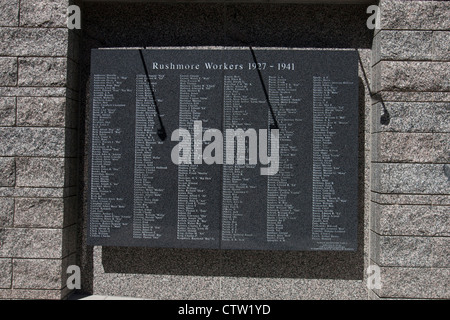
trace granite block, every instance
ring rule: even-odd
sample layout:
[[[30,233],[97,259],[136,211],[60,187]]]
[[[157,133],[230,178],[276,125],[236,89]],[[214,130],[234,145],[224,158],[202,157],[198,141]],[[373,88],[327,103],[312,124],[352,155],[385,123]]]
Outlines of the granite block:
[[[386,132],[380,132],[373,135],[372,161],[383,162],[431,162],[436,161],[437,157],[434,145],[434,137],[432,133],[408,133]]]
[[[433,60],[442,61],[449,61],[450,59],[450,31],[436,31],[434,32],[433,33],[433,54],[432,56]]]
[[[0,57],[0,86],[14,86],[17,84],[18,76],[18,67],[17,58],[13,57]]]
[[[66,110],[66,98],[48,97],[17,97],[17,124],[20,126],[34,126],[57,127],[65,126],[66,118],[65,120]]]
[[[62,228],[64,220],[64,200],[62,199],[25,198],[17,198],[15,202],[15,210],[14,223],[16,227],[33,227]]]
[[[27,58],[19,58],[19,80],[18,82],[19,86],[65,86],[67,81],[67,58],[41,58],[29,57]]]
[[[373,163],[372,178],[372,185],[373,191],[384,193],[414,193],[425,194],[429,193],[434,194],[450,194],[450,182],[445,173],[445,164],[411,164],[389,163]]]
[[[19,22],[19,0],[0,0],[0,26],[17,26]]]
[[[17,174],[16,182],[17,186],[28,187],[65,187],[65,159],[61,158],[18,158],[16,164],[16,176]]]
[[[427,30],[446,30],[450,29],[450,13],[448,1],[409,1],[387,0],[381,0],[379,4],[381,11],[381,18],[380,25],[381,29],[404,29]]]
[[[0,140],[3,142],[0,146],[0,156],[32,156],[55,157],[61,157],[65,156],[67,147],[65,143],[66,137],[66,129],[62,128],[13,127],[15,128],[0,128]]]
[[[381,235],[410,235],[423,236],[450,236],[450,219],[447,206],[419,205],[385,205],[373,203],[372,208],[373,212],[372,219],[373,225],[371,226],[374,231]]]
[[[448,237],[434,237],[412,236],[383,236],[374,234],[374,242],[371,252],[371,259],[380,266],[389,267],[425,267],[430,268],[449,267],[448,254],[448,246],[449,242]]]
[[[43,0],[39,1],[29,0],[21,0],[20,7],[20,25],[28,27],[63,27],[67,26],[67,10],[70,0]]]
[[[373,291],[382,298],[405,298],[428,299],[450,299],[450,283],[447,281],[450,277],[450,269],[446,268],[427,268],[389,267],[381,267],[381,289]]]
[[[443,102],[387,102],[382,103],[380,102],[372,107],[373,114],[372,119],[372,132],[388,131],[393,132],[422,132],[426,133],[435,132],[446,132],[450,130],[450,125],[447,120],[450,113],[450,107],[449,103]],[[389,121],[383,121],[382,116],[387,113],[389,116]]]
[[[3,257],[26,258],[53,258],[57,259],[62,257],[62,230],[58,229],[49,229],[13,228],[15,229],[7,228],[3,229],[0,229],[0,240],[2,244],[0,248],[0,256]]]
[[[60,28],[0,28],[0,54],[3,55],[24,57],[25,56],[66,56],[68,48],[68,31],[64,29]]]
[[[13,288],[18,289],[61,289],[63,286],[61,279],[62,271],[62,259],[13,259],[13,272],[14,276],[13,281]]]
[[[375,41],[379,41],[376,47],[377,52],[375,53],[377,61],[382,60],[431,60],[433,56],[433,31],[410,31],[382,30],[375,36]]]
[[[10,157],[0,157],[0,186],[3,187],[11,187],[15,185],[16,178],[15,171],[16,166],[15,163],[15,159]]]
[[[0,198],[0,228],[8,227],[12,227],[13,223],[14,211],[14,199],[12,198],[2,198],[4,197]]]
[[[382,90],[387,91],[450,91],[450,62],[444,62],[400,61],[380,61],[375,67],[376,71],[379,68],[378,72],[381,72],[377,84],[375,92]]]
[[[0,97],[0,126],[14,126],[16,123],[16,98],[12,97]]]
[[[4,258],[0,258],[0,289],[6,289],[11,288],[12,278],[12,263],[11,259]]]

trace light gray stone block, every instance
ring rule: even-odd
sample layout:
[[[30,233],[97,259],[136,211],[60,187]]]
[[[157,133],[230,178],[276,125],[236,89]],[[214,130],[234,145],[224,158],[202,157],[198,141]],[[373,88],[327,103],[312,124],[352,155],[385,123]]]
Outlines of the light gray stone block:
[[[66,56],[68,48],[68,30],[60,28],[0,28],[0,52],[2,55],[15,56]],[[39,1],[33,1],[37,3]]]
[[[46,97],[19,97],[17,100],[17,124],[20,126],[33,126],[60,127],[65,126],[66,118],[66,98]]]
[[[11,288],[12,278],[12,263],[11,259],[8,259],[0,258],[0,289],[6,289]]]
[[[18,25],[19,17],[19,0],[0,0],[0,26],[16,26]]]
[[[15,128],[0,128],[0,140],[3,142],[0,145],[0,155],[5,156],[32,156],[55,157],[61,157],[65,156],[66,144],[65,146],[66,132],[69,129],[57,128],[13,127]]]
[[[15,208],[14,223],[16,227],[33,227],[62,228],[64,220],[64,200],[62,199],[25,198],[17,198],[15,202]]]
[[[375,70],[379,68],[379,79],[377,79],[376,92],[381,90],[386,91],[450,91],[450,62],[429,62],[407,61],[381,61],[375,66]]]
[[[16,123],[16,98],[12,97],[0,97],[0,126],[14,126]]]
[[[439,162],[446,163],[450,163],[450,133],[434,133],[433,136],[433,146],[435,150],[435,156],[434,161]]]
[[[0,57],[0,86],[15,86],[17,83],[18,77],[17,70],[17,58],[13,57]]]
[[[411,164],[389,163],[372,163],[372,185],[373,191],[384,193],[398,193],[441,194],[450,194],[450,182],[444,171],[444,164]]]
[[[381,276],[381,290],[374,290],[377,295],[383,298],[393,298],[446,299],[450,299],[450,283],[446,280],[450,278],[450,269],[446,268],[428,268],[382,267],[380,272]]]
[[[6,97],[29,97],[33,96],[34,97],[66,97],[69,93],[69,89],[62,87],[0,87],[0,95]]]
[[[433,133],[408,133],[386,132],[380,132],[373,135],[372,161],[383,162],[433,162],[437,158],[433,142]]]
[[[450,241],[448,237],[434,237],[412,236],[383,236],[377,235],[372,240],[376,240],[371,249],[371,259],[380,266],[403,267],[449,267],[448,254],[449,249],[447,248]]]
[[[450,29],[450,13],[448,1],[409,1],[387,0],[381,0],[379,4],[381,11],[381,19],[380,23],[381,29],[402,29],[425,30],[446,30]]]
[[[34,290],[26,289],[0,289],[0,299],[17,300],[29,299],[34,300],[59,300],[65,296],[65,289],[61,290],[40,290],[32,289]]]
[[[450,59],[450,31],[436,31],[434,32],[433,33],[433,60],[445,61],[449,61]]]
[[[43,0],[39,1],[29,0],[21,0],[20,13],[20,25],[30,27],[63,27],[67,26],[67,9],[69,5],[69,0]]]
[[[18,82],[19,86],[65,86],[67,81],[67,58],[33,58],[19,58],[19,78]]]
[[[8,227],[12,227],[13,223],[14,211],[14,199],[12,198],[0,198],[0,228]]]
[[[374,39],[379,42],[375,49],[379,52],[375,53],[377,61],[382,60],[431,60],[433,56],[433,31],[411,31],[381,30]]]
[[[450,103],[444,103],[446,104],[439,105],[435,104],[434,110],[435,124],[435,132],[450,132]]]
[[[448,214],[448,206],[418,205],[384,205],[372,203],[372,223],[371,228],[380,235],[413,236],[450,236],[450,217]]]
[[[13,288],[18,289],[61,289],[63,285],[61,280],[62,272],[62,260],[58,259],[14,259],[13,264],[13,272],[14,276],[13,281]]]
[[[23,258],[53,258],[58,259],[62,257],[62,229],[45,229],[41,228],[37,229],[25,228],[7,228],[5,229],[0,229],[0,240],[2,244],[0,248],[0,256],[4,257]]]
[[[15,175],[15,159],[13,158],[7,157],[0,157],[0,186],[3,187],[10,187],[15,185],[15,180],[16,182]]]
[[[16,182],[17,186],[30,187],[65,187],[65,167],[66,161],[62,158],[18,158],[16,162]]]
[[[393,132],[421,132],[425,133],[438,132],[448,132],[450,129],[450,125],[447,120],[450,113],[450,104],[445,102],[386,102],[383,104],[380,102],[372,107],[373,114],[372,117],[372,132],[388,131]],[[387,123],[381,123],[382,116],[387,111],[390,121]]]

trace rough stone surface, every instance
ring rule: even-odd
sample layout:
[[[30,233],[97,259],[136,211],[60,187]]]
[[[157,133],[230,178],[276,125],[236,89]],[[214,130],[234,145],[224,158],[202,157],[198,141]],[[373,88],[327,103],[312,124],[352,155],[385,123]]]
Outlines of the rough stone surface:
[[[450,217],[448,214],[448,207],[444,206],[422,205],[384,205],[372,203],[373,216],[371,228],[379,234],[384,235],[405,235],[409,236],[413,235],[420,236],[450,236]]]
[[[4,289],[11,288],[12,276],[12,266],[11,259],[8,259],[0,258],[0,289]]]
[[[14,158],[10,158],[0,157],[0,186],[2,187],[6,186],[6,187],[15,185],[15,160]]]
[[[67,74],[67,59],[63,58],[34,58],[30,57],[28,58],[19,58],[19,80],[18,82],[19,86],[63,86],[66,84]]]
[[[62,257],[62,229],[51,229],[11,228],[7,228],[5,229],[0,229],[0,240],[2,244],[0,248],[0,256],[4,257],[23,258],[53,258],[57,259]]]
[[[388,131],[395,132],[449,132],[450,126],[447,120],[450,113],[450,107],[449,103],[439,102],[387,102],[383,103],[379,102],[373,107],[372,126],[372,132]],[[381,122],[382,115],[387,111],[389,118],[389,123]]]
[[[433,56],[433,31],[405,31],[383,30],[376,35],[374,41],[378,44],[375,48],[376,52],[374,52],[375,56],[374,64],[380,60],[431,60]]]
[[[15,125],[16,121],[16,99],[13,97],[0,97],[0,126],[11,126]]]
[[[384,236],[374,235],[375,242],[371,251],[371,257],[374,262],[381,266],[421,267],[449,267],[448,255],[449,253],[448,245],[450,241],[449,237],[437,237],[389,236]]]
[[[37,156],[60,157],[65,156],[65,151],[66,147],[65,143],[66,135],[66,129],[62,128],[37,128],[16,127],[12,128],[0,128],[0,139],[2,143],[0,146],[0,156]]]
[[[380,162],[432,162],[436,160],[437,156],[434,148],[433,141],[434,141],[432,133],[413,133],[382,132],[374,135],[373,138],[374,145],[372,150],[373,154],[372,160]]]
[[[0,26],[16,26],[18,25],[19,13],[19,0],[0,0]]]
[[[77,189],[74,185],[69,187],[50,188],[44,187],[0,187],[0,197],[36,197],[49,198],[70,197],[76,195]]]
[[[14,208],[14,199],[12,198],[0,198],[0,228],[9,227],[13,226]]]
[[[436,162],[450,163],[450,134],[448,133],[437,133],[433,134],[433,145],[435,154],[435,158],[434,158]]]
[[[0,87],[0,95],[6,97],[61,97],[65,97],[69,95],[71,91],[70,89],[59,87]]]
[[[17,198],[15,202],[15,209],[14,222],[16,227],[36,227],[59,228],[63,227],[64,205],[64,199],[45,199],[39,198],[35,199],[25,198]]]
[[[29,27],[31,26],[36,27],[63,27],[67,26],[66,18],[67,14],[67,8],[69,5],[69,0],[43,0],[39,1],[29,0],[21,0],[20,7],[20,25]]]
[[[15,56],[63,56],[67,54],[68,38],[68,34],[67,30],[50,28],[0,28],[0,52],[2,55]],[[36,3],[40,1],[32,1]],[[14,42],[14,46],[10,44]]]
[[[13,271],[14,275],[13,282],[13,288],[18,289],[62,289],[62,283],[61,279],[62,273],[62,261],[59,259],[14,259],[13,264]]]
[[[64,98],[31,97],[19,97],[17,100],[17,124],[20,126],[32,126],[59,127],[65,125],[66,103],[66,99]]]
[[[450,194],[450,181],[446,175],[444,170],[445,164],[422,164],[374,163],[372,165],[372,185],[373,191],[384,193],[414,193],[425,194],[429,193],[434,194]]]
[[[13,57],[0,57],[0,86],[16,86],[18,77],[17,72],[17,58]]]
[[[433,60],[448,61],[450,60],[450,31],[435,31],[433,34]]]
[[[428,62],[406,61],[380,61],[375,67],[375,72],[382,73],[383,76],[378,79],[375,86],[375,93],[381,90],[386,91],[450,91],[450,62]]]
[[[375,290],[375,293],[382,298],[416,298],[423,299],[427,298],[432,299],[450,299],[450,283],[445,280],[450,278],[450,268],[413,268],[397,267],[393,268],[387,267],[382,267],[380,273],[382,286],[380,290]]]
[[[60,300],[64,298],[68,293],[66,288],[62,290],[38,290],[32,289],[34,290],[26,289],[0,289],[0,299],[9,299],[14,300],[18,299],[21,300],[25,299],[40,300]]]
[[[381,0],[379,5],[381,10],[381,19],[380,23],[381,29],[398,29],[433,30],[446,30],[450,29],[450,15],[449,4],[445,1],[409,1],[387,0]]]
[[[63,187],[65,184],[65,159],[59,158],[18,158],[16,162],[16,172],[17,176],[16,180],[17,186],[38,187]]]

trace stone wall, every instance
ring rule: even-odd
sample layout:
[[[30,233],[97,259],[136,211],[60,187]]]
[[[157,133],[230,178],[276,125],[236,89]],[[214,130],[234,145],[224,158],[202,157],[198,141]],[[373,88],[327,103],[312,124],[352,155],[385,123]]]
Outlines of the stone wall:
[[[381,12],[381,24],[374,37],[372,53],[374,100],[372,122],[372,211],[370,225],[370,261],[381,268],[381,289],[376,289],[371,296],[375,298],[450,298],[450,250],[450,93],[450,3],[446,1],[404,1],[382,0],[380,4]]]
[[[66,28],[67,0],[0,0],[0,298],[61,299],[68,295],[69,291],[66,287],[66,267],[75,263],[75,247],[77,200],[76,178],[78,91],[77,69],[78,61],[76,46],[79,35]]]

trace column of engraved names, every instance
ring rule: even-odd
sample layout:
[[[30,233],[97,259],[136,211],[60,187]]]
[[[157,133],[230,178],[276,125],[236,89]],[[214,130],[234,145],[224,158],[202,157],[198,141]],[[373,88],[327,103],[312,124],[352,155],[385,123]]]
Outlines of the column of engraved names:
[[[115,99],[115,94],[120,94],[121,90],[122,79],[116,75],[112,74],[106,75],[94,75],[93,84],[93,107],[91,150],[92,154],[91,173],[90,225],[89,233],[91,237],[110,237],[111,228],[120,228],[122,219],[127,218],[112,213],[125,208],[122,198],[115,196],[118,183],[114,178],[119,166],[117,163],[121,157],[121,152],[120,148],[121,140],[121,128],[111,126],[112,118],[116,116],[120,108],[126,107],[122,104],[114,103]]]
[[[140,239],[157,239],[161,237],[161,221],[164,217],[164,212],[156,212],[152,207],[154,204],[162,200],[161,195],[164,190],[155,186],[154,175],[157,168],[155,163],[158,159],[158,155],[153,152],[154,146],[160,142],[155,133],[155,124],[156,110],[149,85],[145,75],[136,75],[136,108],[135,141],[134,191],[133,238]],[[151,75],[150,80],[153,88],[157,87],[157,75]]]
[[[343,112],[343,107],[339,106],[333,104],[333,96],[338,94],[338,87],[327,77],[314,76],[313,79],[313,180],[312,211],[312,240],[323,242],[330,242],[335,241],[339,238],[338,234],[346,231],[333,223],[333,219],[339,217],[339,213],[335,211],[335,204],[342,199],[336,195],[332,176],[343,173],[333,166],[333,159],[339,157],[339,150],[333,149],[333,138],[336,134],[337,119],[341,116],[338,114]]]
[[[290,83],[282,76],[278,75],[276,76],[269,76],[269,97],[274,110],[279,127],[280,134],[279,139],[280,168],[277,174],[268,176],[267,195],[267,241],[272,242],[285,242],[292,236],[291,231],[297,231],[288,229],[289,223],[297,219],[300,211],[299,205],[294,197],[300,193],[298,186],[301,182],[296,180],[294,176],[294,165],[299,151],[297,145],[294,143],[295,139],[299,139],[299,129],[301,125],[300,111],[299,106],[301,100],[298,96],[298,87],[301,83]],[[269,123],[273,123],[271,112],[268,112]]]
[[[254,235],[245,231],[240,221],[244,213],[240,208],[243,202],[243,198],[248,194],[251,189],[257,187],[250,183],[250,178],[246,176],[249,169],[254,167],[254,165],[245,164],[237,165],[238,159],[234,151],[235,165],[225,164],[223,166],[222,212],[222,241],[245,241],[245,239]],[[258,99],[249,97],[249,87],[251,84],[238,75],[224,75],[224,100],[223,109],[224,115],[223,126],[223,130],[230,129],[241,129],[246,130],[249,126],[249,111],[242,105],[248,103],[262,103]]]
[[[204,129],[208,129],[206,120],[203,123],[205,127],[193,123],[197,120],[202,121],[209,118],[204,114],[209,102],[208,95],[216,86],[209,77],[203,77],[199,75],[179,75],[179,82],[180,88],[179,95],[179,127],[187,130],[192,133],[200,135],[197,137],[193,136],[193,147],[191,150],[191,164],[180,164],[178,167],[178,204],[177,227],[177,240],[215,240],[213,236],[209,231],[210,227],[208,219],[208,196],[207,191],[211,184],[211,178],[206,170],[202,170],[202,158],[202,137]],[[187,145],[186,148],[191,148],[191,145]]]

